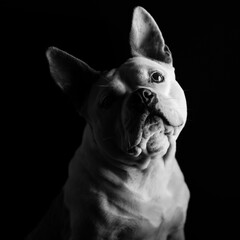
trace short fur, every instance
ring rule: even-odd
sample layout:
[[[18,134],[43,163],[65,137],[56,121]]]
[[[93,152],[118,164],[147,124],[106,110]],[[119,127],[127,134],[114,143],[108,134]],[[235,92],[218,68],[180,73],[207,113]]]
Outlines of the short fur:
[[[81,115],[85,118],[87,123],[84,132],[81,144],[70,163],[69,170],[69,176],[61,194],[53,205],[49,213],[36,230],[30,235],[28,239],[105,240],[183,240],[187,208],[190,194],[179,166],[175,158],[176,140],[185,124],[187,116],[187,110],[184,92],[176,81],[172,61],[172,56],[155,21],[145,9],[138,7],[134,9],[130,38],[130,44],[132,57],[119,67],[108,72],[102,73],[93,69],[82,61],[59,49],[52,47],[48,49],[47,54],[51,73],[55,81],[70,97]]]

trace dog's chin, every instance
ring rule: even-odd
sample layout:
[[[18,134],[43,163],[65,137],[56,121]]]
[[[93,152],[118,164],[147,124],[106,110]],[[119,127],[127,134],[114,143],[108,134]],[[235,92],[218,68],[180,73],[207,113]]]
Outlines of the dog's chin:
[[[134,129],[128,129],[130,128],[125,129],[125,136],[127,139],[128,146],[126,148],[126,152],[133,157],[138,157],[141,155],[147,156],[157,154],[162,156],[166,153],[169,146],[169,136],[174,134],[174,127],[171,126],[165,123],[163,119],[159,116],[153,115],[147,113],[143,114],[139,121],[134,123],[132,127]]]

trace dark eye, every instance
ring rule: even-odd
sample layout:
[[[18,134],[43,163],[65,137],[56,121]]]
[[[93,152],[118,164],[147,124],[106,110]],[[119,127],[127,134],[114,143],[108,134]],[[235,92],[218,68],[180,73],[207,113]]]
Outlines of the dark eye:
[[[107,95],[103,97],[102,98],[99,103],[99,107],[101,108],[108,109],[111,107],[114,102],[116,98],[117,97],[112,94],[108,95]]]
[[[151,81],[154,82],[159,83],[163,82],[165,78],[164,77],[162,73],[155,71],[157,72],[153,72],[151,75]]]

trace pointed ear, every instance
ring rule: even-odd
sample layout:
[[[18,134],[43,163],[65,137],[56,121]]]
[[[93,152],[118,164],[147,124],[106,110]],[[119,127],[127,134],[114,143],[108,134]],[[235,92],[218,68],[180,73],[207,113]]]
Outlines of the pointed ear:
[[[140,7],[136,7],[133,12],[132,25],[130,33],[130,43],[131,51],[133,56],[141,56],[171,64],[172,60],[171,53],[164,41],[162,34],[155,21],[152,17],[144,8]]]
[[[55,47],[51,47],[47,50],[46,54],[49,64],[51,74],[53,78],[63,91],[68,94],[74,103],[77,107],[81,106],[90,90],[93,83],[99,78],[100,74],[99,72],[93,69],[84,62],[69,54]]]

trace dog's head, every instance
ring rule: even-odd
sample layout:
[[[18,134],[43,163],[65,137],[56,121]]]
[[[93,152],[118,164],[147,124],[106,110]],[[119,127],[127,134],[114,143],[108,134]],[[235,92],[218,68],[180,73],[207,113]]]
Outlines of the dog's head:
[[[171,54],[156,23],[147,11],[140,7],[136,7],[134,11],[130,36],[130,45],[132,54],[132,58],[129,59],[118,68],[102,73],[94,70],[82,61],[59,49],[52,47],[47,51],[47,56],[49,61],[51,74],[57,83],[73,100],[79,111],[85,118],[90,126],[92,131],[92,135],[97,146],[105,154],[112,158],[120,160],[127,159],[129,164],[145,157],[157,155],[164,156],[169,148],[170,142],[170,138],[176,139],[185,124],[187,115],[186,102],[183,91],[177,82],[175,77]]]

